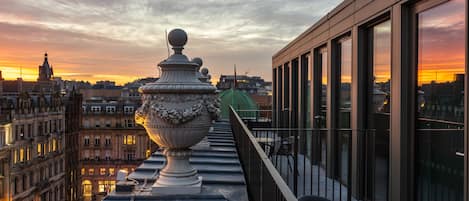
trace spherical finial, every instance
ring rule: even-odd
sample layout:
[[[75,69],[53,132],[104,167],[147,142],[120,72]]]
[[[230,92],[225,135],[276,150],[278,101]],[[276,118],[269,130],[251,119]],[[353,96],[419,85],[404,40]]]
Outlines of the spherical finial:
[[[209,72],[208,68],[205,68],[205,67],[201,69],[201,71],[202,75],[207,76]]]
[[[181,47],[185,45],[187,41],[187,35],[185,31],[181,29],[174,29],[170,31],[168,35],[168,40],[171,45],[175,47]]]
[[[203,64],[203,60],[201,58],[197,57],[193,58],[191,62],[198,64],[198,67],[201,67]]]

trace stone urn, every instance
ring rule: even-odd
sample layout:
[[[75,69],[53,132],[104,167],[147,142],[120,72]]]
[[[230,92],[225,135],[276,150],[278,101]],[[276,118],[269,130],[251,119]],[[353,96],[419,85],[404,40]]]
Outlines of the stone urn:
[[[196,74],[202,63],[200,58],[191,61],[182,53],[183,47],[187,41],[187,34],[181,29],[174,29],[168,35],[168,40],[174,52],[169,58],[159,63],[162,73],[160,79],[156,82],[147,84],[139,88],[139,91],[142,95],[142,106],[136,111],[135,116],[136,123],[142,125],[146,130],[151,140],[152,140],[165,150],[163,152],[167,160],[165,166],[160,172],[152,188],[152,192],[158,194],[188,194],[201,193],[202,178],[198,175],[196,170],[190,165],[189,160],[191,153],[190,147],[196,144],[206,136],[213,120],[217,118],[220,112],[220,104],[215,93],[216,88],[209,84],[201,82],[198,78]]]

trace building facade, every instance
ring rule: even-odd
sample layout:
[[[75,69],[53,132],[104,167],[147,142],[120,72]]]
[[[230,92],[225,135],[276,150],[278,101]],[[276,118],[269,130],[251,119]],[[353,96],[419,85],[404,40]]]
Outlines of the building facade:
[[[437,0],[417,1],[395,0],[346,0],[337,7],[278,52],[272,57],[273,89],[273,113],[275,126],[287,128],[308,128],[327,131],[323,140],[327,143],[327,156],[312,156],[312,160],[324,161],[325,167],[330,168],[329,176],[338,180],[350,190],[353,197],[362,200],[393,200],[397,201],[430,200],[468,200],[469,185],[468,160],[468,120],[467,37],[467,0]],[[314,151],[314,138],[306,136],[302,143]],[[343,166],[351,167],[348,173],[339,169]]]
[[[74,201],[79,200],[81,189],[81,174],[79,166],[80,166],[79,160],[76,160],[79,158],[80,148],[78,141],[79,141],[79,132],[81,128],[82,110],[82,95],[76,91],[72,90],[64,97],[65,105],[65,133],[66,131],[65,140],[65,170],[66,174],[65,178],[66,192],[66,200],[70,201]]]
[[[66,163],[66,152],[77,152],[75,148],[65,145],[66,141],[70,141],[69,137],[79,129],[76,123],[80,113],[72,112],[73,104],[78,108],[78,112],[81,112],[81,98],[76,95],[64,94],[52,77],[53,73],[46,54],[43,64],[39,68],[38,82],[24,81],[20,78],[12,81],[0,79],[1,88],[0,95],[0,200],[42,201],[57,200],[78,200],[68,195],[80,186],[76,184],[75,174],[71,167],[78,168],[75,164]]]
[[[82,109],[83,113],[82,120],[82,129],[79,134],[78,144],[79,148],[80,169],[81,181],[81,195],[84,200],[99,200],[108,193],[114,190],[116,182],[116,175],[119,170],[133,171],[143,160],[147,158],[156,150],[156,146],[148,137],[145,131],[142,127],[136,125],[134,121],[134,112],[141,104],[140,94],[136,93],[139,85],[128,85],[124,87],[109,89],[82,89],[83,99]]]

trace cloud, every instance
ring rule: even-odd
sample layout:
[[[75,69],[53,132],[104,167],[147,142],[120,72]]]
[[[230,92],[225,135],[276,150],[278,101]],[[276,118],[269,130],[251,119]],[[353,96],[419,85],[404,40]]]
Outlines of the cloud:
[[[91,0],[2,0],[0,7],[0,42],[8,47],[0,52],[0,68],[6,64],[26,65],[30,68],[36,68],[42,61],[42,52],[46,50],[50,52],[51,61],[56,68],[56,72],[71,73],[110,75],[122,80],[126,77],[142,77],[146,75],[155,76],[155,65],[166,57],[166,47],[164,39],[165,30],[180,27],[189,32],[189,42],[185,51],[189,57],[201,56],[210,68],[214,78],[221,74],[231,73],[233,64],[237,64],[239,70],[262,76],[269,80],[271,79],[271,55],[281,48],[315,22],[328,11],[338,4],[339,0],[329,0],[319,1],[299,0],[286,2],[279,0],[262,1],[254,0],[201,1],[195,0],[180,1],[162,0],[155,1],[147,0],[132,1],[120,0],[111,1]],[[93,82],[97,77],[89,77]]]

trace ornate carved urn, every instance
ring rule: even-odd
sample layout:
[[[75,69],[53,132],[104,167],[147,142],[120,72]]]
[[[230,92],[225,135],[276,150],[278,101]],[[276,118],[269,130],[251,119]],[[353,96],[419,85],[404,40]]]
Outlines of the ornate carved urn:
[[[216,88],[214,86],[201,82],[197,77],[196,73],[202,62],[199,58],[190,61],[182,52],[183,48],[187,41],[187,34],[181,29],[173,29],[168,36],[168,40],[174,52],[169,58],[157,64],[161,67],[162,73],[160,79],[153,83],[147,84],[139,88],[139,92],[142,93],[143,105],[135,112],[135,117],[136,123],[141,124],[146,130],[150,138],[161,147],[164,148],[163,154],[166,156],[167,161],[164,167],[159,173],[157,179],[152,188],[153,193],[162,194],[189,194],[200,193],[201,189],[202,179],[194,168],[190,165],[189,160],[191,153],[190,147],[201,141],[208,132],[211,125],[211,121],[217,118],[220,112],[218,99],[215,93]]]

